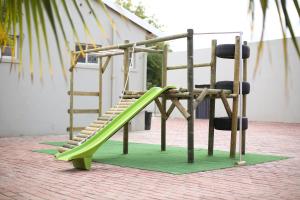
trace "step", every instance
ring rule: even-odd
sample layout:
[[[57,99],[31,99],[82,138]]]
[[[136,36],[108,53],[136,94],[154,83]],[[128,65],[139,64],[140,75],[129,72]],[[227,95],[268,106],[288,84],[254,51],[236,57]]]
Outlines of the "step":
[[[83,134],[80,134],[76,135],[76,137],[84,139],[85,138],[89,137],[89,135]]]
[[[103,123],[99,124],[101,123],[96,123],[94,122],[90,124],[89,127],[93,127],[98,128],[102,126],[102,124],[105,124]]]
[[[76,145],[67,144],[63,145],[63,147],[71,149],[77,146],[77,145]]]
[[[127,109],[124,108],[114,107],[108,110],[111,111],[121,111],[121,112]]]
[[[60,147],[58,148],[58,152],[62,153],[68,150],[70,150],[70,148]]]
[[[84,129],[90,131],[95,131],[99,129],[99,125],[98,127],[93,127],[89,126]]]
[[[84,130],[80,131],[80,133],[88,135],[94,134],[96,132],[94,131],[87,130]]]
[[[99,117],[96,119],[104,121],[108,121],[112,119],[110,116],[108,116],[104,115]]]
[[[123,99],[119,102],[135,102],[137,100],[135,99]]]
[[[77,141],[78,142],[82,141],[83,138],[78,137],[74,137],[73,140],[73,141]]]
[[[69,139],[68,144],[75,145],[77,146],[79,142],[80,141],[70,140]]]
[[[110,114],[119,114],[123,112],[124,111],[108,111],[105,113]]]

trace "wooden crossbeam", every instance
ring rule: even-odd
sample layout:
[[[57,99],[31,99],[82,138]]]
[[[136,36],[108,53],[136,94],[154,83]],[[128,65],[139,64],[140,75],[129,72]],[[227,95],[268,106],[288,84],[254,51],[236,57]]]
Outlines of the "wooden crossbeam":
[[[202,102],[208,93],[208,88],[204,88],[204,89],[196,99],[193,104],[194,111],[196,109],[198,105]]]
[[[232,116],[232,112],[229,104],[226,97],[225,93],[222,91],[220,94],[220,96],[224,106],[229,118],[233,117]]]
[[[183,116],[187,119],[191,116],[187,111],[182,105],[179,101],[178,99],[171,99],[171,100],[179,111],[180,111]]]
[[[73,94],[73,96],[99,96],[99,92],[93,92],[79,91],[74,91]],[[71,93],[72,92],[68,91],[68,95],[71,95]]]
[[[173,102],[172,103],[166,113],[166,114],[167,120],[171,114],[176,106],[175,105]]]
[[[76,114],[87,114],[98,113],[99,111],[99,109],[73,109],[73,113]],[[68,109],[68,113],[70,113],[70,109]]]
[[[165,110],[164,110],[162,105],[159,99],[157,98],[156,97],[155,102],[163,118],[167,119],[167,116]]]

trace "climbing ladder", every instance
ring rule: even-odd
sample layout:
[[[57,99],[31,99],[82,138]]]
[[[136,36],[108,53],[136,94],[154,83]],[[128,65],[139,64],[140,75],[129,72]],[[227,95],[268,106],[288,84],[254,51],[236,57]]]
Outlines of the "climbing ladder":
[[[78,134],[70,140],[64,145],[57,150],[61,153],[71,149],[81,144],[86,141],[98,131],[102,129],[112,120],[118,115],[125,110],[137,100],[137,96],[133,96],[133,98],[130,98],[130,95],[126,95],[126,99],[121,99],[119,103],[113,107],[111,108],[93,122],[86,127]]]

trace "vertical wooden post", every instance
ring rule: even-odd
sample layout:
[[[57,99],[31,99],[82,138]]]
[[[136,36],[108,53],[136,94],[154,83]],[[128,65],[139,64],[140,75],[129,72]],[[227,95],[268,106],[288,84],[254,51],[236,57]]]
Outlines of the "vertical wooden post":
[[[214,127],[215,109],[215,97],[214,95],[210,95],[210,99],[209,118],[209,124],[208,143],[208,155],[211,156],[213,155],[214,145]],[[210,84],[210,88],[213,89],[215,88],[216,80],[216,48],[217,42],[216,40],[212,40],[211,47],[211,67]]]
[[[123,61],[124,71],[124,90],[127,91],[128,91],[129,87],[129,76],[128,78],[129,72],[129,48],[125,48],[127,49],[124,49]],[[124,126],[123,131],[123,154],[128,154],[128,139],[129,125],[127,122]],[[125,40],[125,44],[130,42],[129,41],[129,40]]]
[[[243,117],[246,117],[247,105],[247,95],[243,95],[243,100],[242,98],[243,104],[242,113]],[[246,130],[242,130],[242,152],[243,156],[245,154],[246,138]],[[243,59],[243,81],[247,81],[247,59]],[[244,45],[247,45],[247,43],[248,42],[244,41]]]
[[[166,87],[167,81],[167,68],[168,50],[168,45],[164,45],[163,53],[162,72],[161,83],[161,87]],[[165,151],[166,149],[166,119],[161,112],[161,151]],[[166,111],[166,99],[165,95],[162,95],[162,107],[163,111]]]
[[[102,105],[103,97],[102,88],[103,90],[102,86],[103,78],[102,74],[103,76],[102,67],[102,57],[97,59],[99,59],[99,75],[98,73],[99,79],[98,91],[99,93],[99,99],[98,103],[99,113],[98,112],[99,118],[102,114]]]
[[[69,116],[69,139],[72,140],[73,138],[73,110],[74,104],[73,100],[74,84],[74,68],[76,64],[76,54],[73,53],[73,50],[71,53],[71,59],[70,76],[70,99]]]
[[[230,157],[233,158],[235,157],[236,151],[236,137],[237,133],[238,117],[238,104],[239,96],[238,98],[239,90],[239,78],[240,58],[240,38],[238,35],[235,40],[235,51],[234,60],[235,58],[234,65],[234,78],[233,89],[233,93],[237,95],[233,98],[232,111],[232,120],[231,118],[232,124],[231,136],[230,151]]]
[[[188,112],[191,116],[186,120],[188,120],[187,124],[188,132],[187,131],[188,142],[187,147],[188,145],[188,163],[193,163],[194,161],[194,119],[193,100],[194,100],[193,93],[194,88],[193,61],[193,29],[188,29],[187,32],[188,33],[187,38],[187,83],[188,87],[189,97],[187,101]]]

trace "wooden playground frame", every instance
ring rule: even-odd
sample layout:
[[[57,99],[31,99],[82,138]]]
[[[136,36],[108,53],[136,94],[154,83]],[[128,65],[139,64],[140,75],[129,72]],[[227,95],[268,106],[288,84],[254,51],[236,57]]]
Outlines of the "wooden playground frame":
[[[70,139],[73,139],[73,132],[82,130],[85,127],[74,127],[74,114],[83,113],[98,113],[100,117],[102,113],[102,78],[112,57],[118,55],[123,55],[124,75],[124,85],[125,89],[123,98],[137,98],[142,95],[144,91],[139,92],[129,91],[129,83],[125,84],[129,73],[129,65],[130,55],[134,47],[134,53],[142,52],[162,54],[162,76],[161,87],[167,86],[167,74],[168,70],[174,70],[187,69],[187,89],[172,89],[160,96],[161,97],[154,100],[161,114],[161,151],[166,151],[166,122],[168,118],[173,111],[175,107],[178,109],[187,121],[187,160],[190,164],[194,162],[194,111],[198,104],[202,102],[206,96],[210,96],[209,132],[208,130],[208,156],[213,155],[214,143],[214,129],[215,107],[215,102],[217,98],[221,99],[228,116],[232,119],[231,129],[230,157],[234,158],[236,154],[236,143],[238,123],[239,90],[240,84],[241,49],[241,36],[235,36],[234,70],[233,91],[220,89],[215,89],[216,79],[216,53],[217,41],[212,39],[211,48],[211,61],[207,63],[194,64],[193,52],[194,36],[195,34],[193,29],[188,29],[186,33],[146,40],[133,43],[125,39],[124,44],[101,47],[80,51],[75,51],[71,53],[70,81],[70,91],[67,93],[70,95],[69,120],[70,125],[67,129],[69,132]],[[74,91],[74,70],[76,67],[78,57],[84,53],[91,53],[97,56],[99,60],[98,74],[99,80],[99,90],[96,92]],[[187,39],[187,65],[168,66],[168,45],[164,46],[163,50],[159,50],[152,48],[141,47],[139,46],[147,45],[174,40],[183,38]],[[209,67],[211,72],[210,77],[210,88],[194,88],[194,68],[201,68],[204,67]],[[95,96],[99,98],[98,109],[74,109],[74,96]],[[123,153],[128,154],[128,122],[123,129]],[[247,102],[246,95],[242,95],[242,117],[246,116],[246,112]],[[247,59],[243,59],[243,76],[241,81],[247,81]],[[242,153],[245,154],[245,132],[243,129],[242,134]],[[180,102],[180,100],[187,100],[187,109]],[[233,99],[232,108],[229,106],[228,99]],[[173,102],[167,110],[167,100]]]

